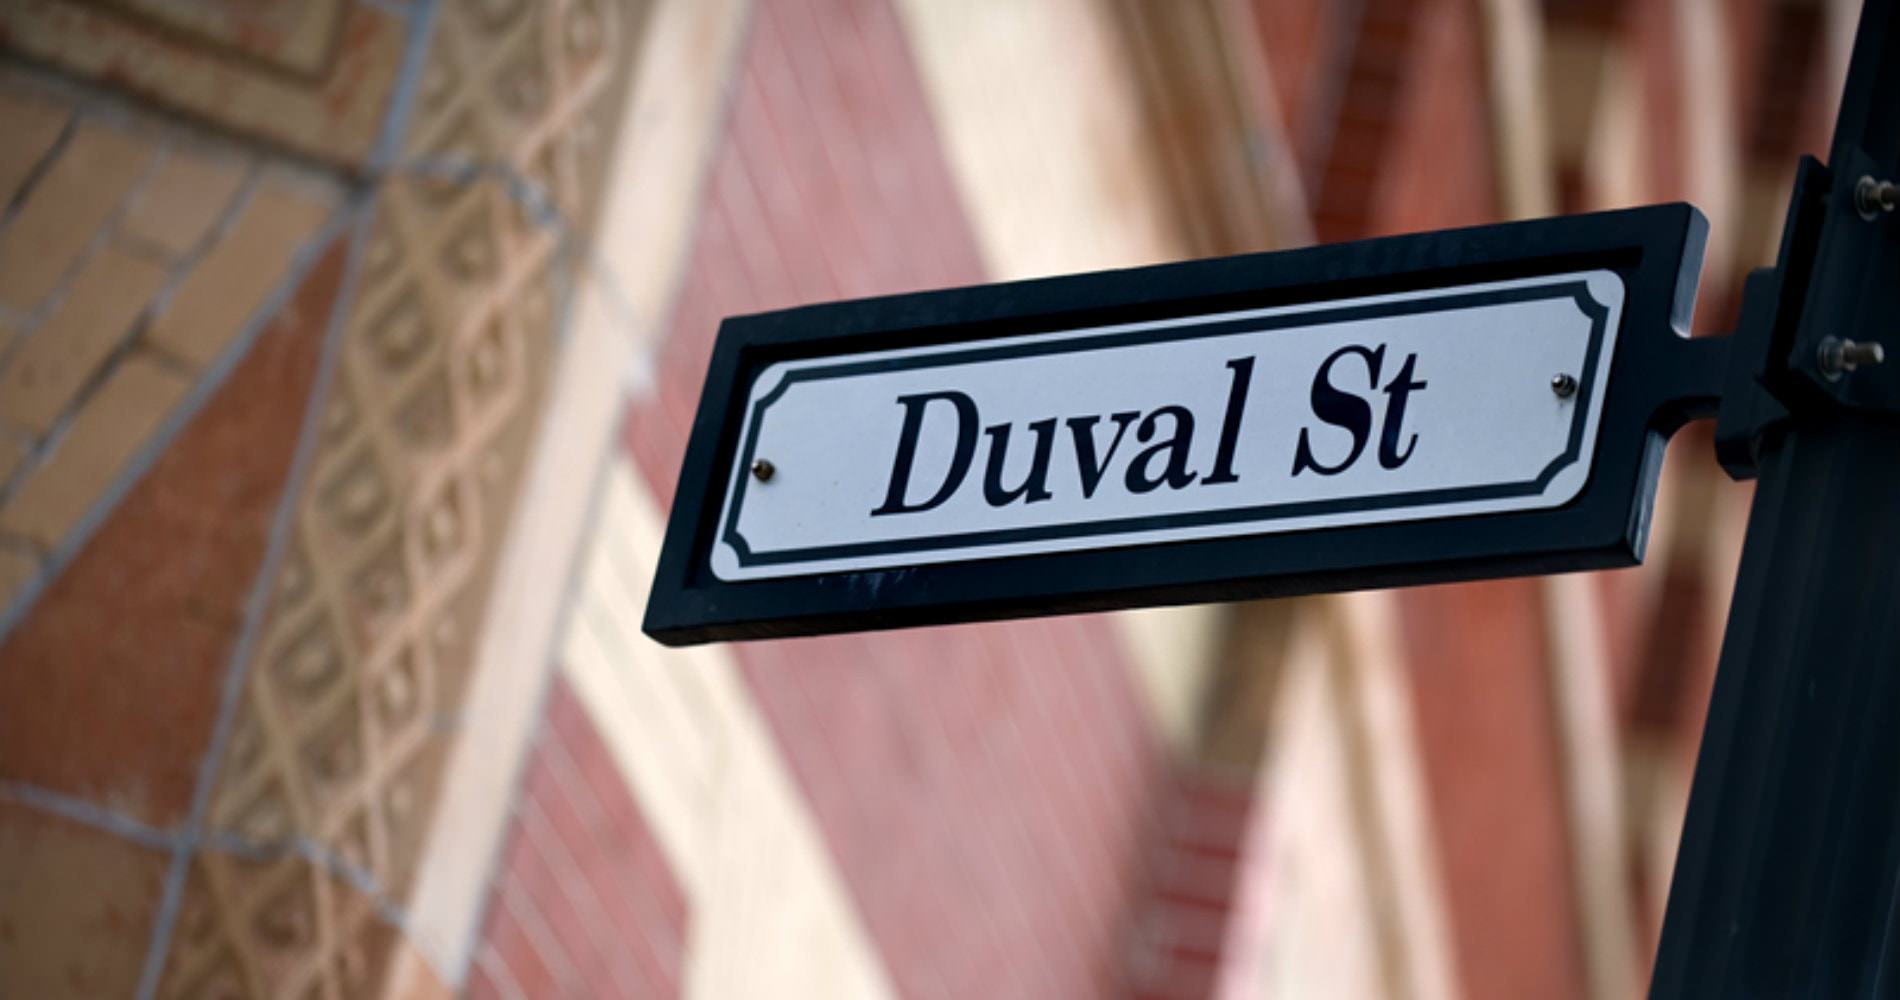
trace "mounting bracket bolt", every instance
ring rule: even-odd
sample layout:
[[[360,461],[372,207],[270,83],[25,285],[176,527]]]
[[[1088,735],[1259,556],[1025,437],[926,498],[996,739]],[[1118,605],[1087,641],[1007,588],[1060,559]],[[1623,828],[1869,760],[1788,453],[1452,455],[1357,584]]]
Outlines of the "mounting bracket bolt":
[[[1889,180],[1878,180],[1864,174],[1857,182],[1854,193],[1855,206],[1862,218],[1872,222],[1883,214],[1893,214],[1900,205],[1900,186]]]
[[[1861,343],[1853,340],[1828,337],[1821,341],[1817,354],[1818,367],[1822,375],[1832,380],[1863,365],[1875,365],[1883,363],[1885,359],[1883,346],[1877,343]]]
[[[750,467],[751,474],[759,481],[763,483],[771,480],[775,473],[775,466],[768,460],[762,458],[753,462]]]

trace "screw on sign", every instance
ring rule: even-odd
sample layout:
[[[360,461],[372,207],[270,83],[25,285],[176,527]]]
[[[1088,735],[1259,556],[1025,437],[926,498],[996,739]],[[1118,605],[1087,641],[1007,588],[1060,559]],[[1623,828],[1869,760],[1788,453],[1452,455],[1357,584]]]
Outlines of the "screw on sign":
[[[1854,194],[1856,207],[1864,219],[1871,221],[1877,218],[1883,213],[1893,213],[1900,204],[1900,187],[1890,180],[1878,180],[1864,174],[1857,182]]]

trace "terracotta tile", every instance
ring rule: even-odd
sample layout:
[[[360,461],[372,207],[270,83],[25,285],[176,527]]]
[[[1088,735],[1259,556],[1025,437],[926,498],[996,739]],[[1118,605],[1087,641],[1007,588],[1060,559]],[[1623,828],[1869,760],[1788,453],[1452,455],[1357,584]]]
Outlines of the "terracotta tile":
[[[230,204],[243,179],[243,164],[174,146],[134,200],[120,226],[120,237],[159,249],[172,258],[184,255],[203,239]]]
[[[340,12],[349,5],[341,0],[305,0],[248,4],[236,9],[215,4],[177,3],[170,0],[119,0],[115,6],[136,12],[143,20],[161,26],[195,42],[229,48],[282,72],[309,75],[323,72],[330,48],[339,43]]]
[[[120,365],[79,413],[51,456],[25,482],[0,510],[0,528],[27,537],[49,549],[59,543],[115,477],[128,458],[190,387],[187,379],[148,358],[133,355]]]
[[[340,273],[343,252],[334,246],[324,255],[279,319],[267,328],[224,384],[42,594],[24,619],[0,643],[0,778],[28,781],[122,809],[156,825],[181,820],[211,726],[218,688],[289,466]]]
[[[305,246],[333,208],[333,202],[310,189],[273,180],[266,180],[241,212],[233,226],[202,259],[155,320],[147,335],[149,341],[201,365],[214,361],[282,279],[295,254]]]
[[[27,445],[20,440],[10,437],[0,436],[0,489],[4,489],[6,482],[20,466],[28,453]]]
[[[0,4],[0,33],[9,48],[117,90],[211,120],[232,131],[263,136],[327,161],[361,166],[369,157],[388,109],[403,56],[408,24],[397,4],[318,0],[312,2],[226,5],[141,2],[108,5],[72,3],[67,0],[8,0]]]
[[[21,185],[60,135],[68,116],[67,109],[47,100],[8,89],[0,89],[0,127],[8,135],[7,141],[0,144],[0,209],[18,193]]]
[[[151,924],[156,913],[169,854],[0,799],[0,997],[125,997],[133,994]]]
[[[42,434],[50,428],[115,347],[130,335],[132,323],[145,309],[167,276],[163,267],[113,247],[106,247],[85,264],[52,314],[32,332],[8,366],[0,372],[0,418]]]
[[[6,608],[24,589],[38,570],[38,561],[28,553],[10,548],[0,548],[0,609]]]
[[[43,302],[99,230],[106,224],[149,162],[153,151],[149,143],[96,123],[82,122],[44,175],[27,195],[19,213],[0,235],[0,303],[21,311],[32,311]]]

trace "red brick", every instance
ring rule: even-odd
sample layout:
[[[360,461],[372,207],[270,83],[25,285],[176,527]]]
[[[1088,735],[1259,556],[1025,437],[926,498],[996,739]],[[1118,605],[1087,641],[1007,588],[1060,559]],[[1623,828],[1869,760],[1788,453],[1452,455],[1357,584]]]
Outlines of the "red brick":
[[[588,844],[595,857],[604,856],[614,862],[604,870],[618,878],[619,893],[611,898],[617,913],[622,906],[639,923],[626,929],[639,932],[654,945],[654,961],[671,976],[676,972],[688,914],[683,891],[612,760],[589,722],[582,738],[572,735],[561,747],[571,771],[582,776],[582,782],[560,782],[561,802],[583,815],[594,815],[594,836]]]
[[[492,901],[486,928],[483,933],[483,946],[490,950],[527,997],[549,997],[565,995],[565,989],[572,981],[564,982],[530,936],[506,896],[498,893]]]
[[[1476,3],[1446,2],[1434,9],[1434,15],[1419,27],[1419,54],[1407,95],[1402,126],[1394,138],[1395,162],[1404,166],[1390,184],[1383,185],[1377,231],[1394,232],[1472,225],[1493,221],[1498,215],[1497,153],[1492,140],[1481,23]],[[1414,169],[1420,163],[1431,163],[1433,170]]]
[[[657,852],[640,850],[649,843],[639,823],[618,832],[598,829],[612,822],[592,801],[577,804],[564,785],[539,789],[533,801],[572,855],[574,865],[587,876],[601,911],[611,923],[612,937],[622,941],[644,975],[664,983],[677,982],[684,927],[684,909],[670,875]]]
[[[781,3],[761,10],[758,25],[760,59],[753,64],[747,82],[775,98],[754,103],[761,119],[755,125],[764,133],[758,149],[766,160],[747,160],[750,176],[799,208],[798,229],[824,233],[824,238],[806,247],[793,264],[795,272],[801,263],[811,271],[811,284],[824,296],[846,295],[845,274],[853,269],[837,264],[862,259],[866,245],[848,197],[840,165],[858,160],[850,153],[856,137],[836,112],[837,102],[822,44],[790,44],[781,28],[789,5]],[[789,19],[809,26],[808,11],[806,17]]]
[[[551,940],[562,959],[582,981],[588,981],[590,968],[599,964],[584,929],[579,926],[579,913],[538,846],[530,830],[532,806],[525,803],[517,812],[514,842],[509,854],[505,891],[516,893],[517,910],[531,909],[550,933]],[[597,990],[598,984],[589,984]]]
[[[549,780],[529,789],[532,801],[557,832],[579,867],[597,879],[598,896],[622,933],[638,936],[652,946],[651,962],[672,978],[675,974],[686,915],[684,899],[667,863],[585,715],[560,727],[561,737],[548,742]],[[563,696],[553,702],[573,700],[562,682]]]
[[[687,916],[684,895],[590,718],[563,679],[556,678],[550,689],[541,733],[525,772],[517,812],[499,865],[482,939],[531,996],[547,995],[549,989],[590,996],[677,996]]]
[[[528,845],[511,876],[541,914],[591,995],[638,995],[653,990],[636,963],[616,942],[589,870],[579,869],[561,833],[553,828],[532,800],[524,802],[519,817],[520,840]]]
[[[1630,4],[1628,0],[1545,0],[1544,15],[1547,22],[1553,25],[1573,29],[1579,28],[1606,32],[1612,30],[1623,19]]]
[[[218,700],[216,694],[282,491],[344,263],[341,245],[325,251],[283,311],[262,330],[244,358],[42,594],[31,614],[0,643],[0,777],[30,782],[124,811],[142,821],[163,827],[183,820]]]
[[[878,112],[880,102],[864,51],[855,34],[827,33],[808,3],[780,3],[771,7],[770,20],[785,51],[793,55],[787,62],[816,127],[805,137],[821,145],[822,159],[805,179],[837,213],[825,250],[832,259],[842,293],[859,296],[899,285],[907,265],[890,249],[912,242],[904,236],[911,221],[903,212],[875,211],[861,199],[850,197],[850,191],[874,190],[879,182],[875,162],[864,154],[854,123]]]
[[[1457,965],[1468,996],[1476,998],[1579,996],[1584,980],[1561,772],[1537,581],[1509,580],[1402,592],[1400,606],[1427,797],[1441,863]],[[1482,631],[1466,624],[1482,621]]]
[[[801,246],[786,234],[806,230],[801,204],[775,168],[771,149],[741,148],[733,167],[720,169],[719,209],[733,233],[738,252],[737,257],[755,298],[745,304],[745,311],[777,309],[835,297],[832,283],[817,246]],[[734,112],[736,126],[752,125],[762,132],[765,124],[748,121],[762,102],[755,77],[749,73],[743,77],[741,97]]]
[[[470,974],[465,993],[470,1000],[506,1000],[516,995],[519,988],[511,978],[503,980],[509,975],[506,969],[497,959],[490,959],[488,963],[483,962],[484,955],[478,958]],[[491,968],[495,970],[491,975]]]
[[[1303,156],[1310,152],[1310,144],[1321,131],[1330,112],[1328,97],[1341,71],[1340,47],[1348,42],[1345,27],[1353,12],[1347,6],[1322,0],[1255,0],[1252,7],[1290,138]]]
[[[1647,154],[1642,164],[1647,173],[1648,189],[1638,196],[1641,201],[1666,201],[1687,198],[1687,175],[1684,166],[1688,132],[1682,119],[1681,96],[1683,67],[1676,35],[1678,10],[1673,4],[1631,3],[1626,35],[1641,89],[1641,121]]]
[[[1191,966],[1169,965],[1160,979],[1160,984],[1155,990],[1156,995],[1179,1000],[1198,1000],[1212,995],[1217,973],[1214,969],[1202,966]]]
[[[900,992],[909,995],[1096,996],[1116,981],[1131,881],[1142,860],[1147,786],[1139,777],[1158,753],[1106,620],[1077,620],[749,645],[739,650],[742,667]],[[683,290],[660,355],[660,387],[628,418],[627,445],[662,497],[670,493],[678,448],[663,410],[697,395],[712,337],[710,318],[833,295],[889,292],[978,281],[979,259],[894,13],[885,0],[767,0],[759,12]],[[1060,676],[1079,669],[1093,671],[1085,681]]]

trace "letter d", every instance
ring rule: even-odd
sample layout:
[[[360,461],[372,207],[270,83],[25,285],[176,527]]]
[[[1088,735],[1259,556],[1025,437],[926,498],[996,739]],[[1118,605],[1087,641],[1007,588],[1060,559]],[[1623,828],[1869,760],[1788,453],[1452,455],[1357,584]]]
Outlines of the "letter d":
[[[906,409],[887,495],[882,505],[871,512],[873,516],[927,511],[941,505],[951,497],[963,480],[973,459],[978,437],[978,412],[973,400],[965,394],[955,391],[898,396],[897,402]],[[936,401],[948,402],[955,408],[958,420],[957,441],[955,452],[943,483],[936,493],[921,504],[908,505],[903,501],[907,494],[925,410],[928,404]]]

